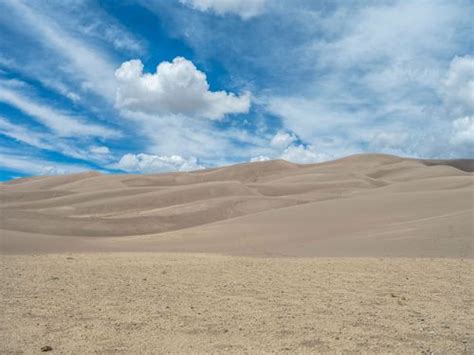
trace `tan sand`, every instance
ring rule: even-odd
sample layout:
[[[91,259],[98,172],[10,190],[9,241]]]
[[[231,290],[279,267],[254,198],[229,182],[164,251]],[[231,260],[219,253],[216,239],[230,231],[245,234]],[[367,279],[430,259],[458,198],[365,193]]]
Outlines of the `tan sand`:
[[[379,353],[431,353],[468,354],[473,352],[473,260],[380,258],[252,258],[196,254],[117,254],[69,254],[30,256],[2,256],[0,353],[38,353],[42,346],[51,346],[54,353],[244,353],[278,352],[287,354],[343,351]]]
[[[381,155],[360,155],[322,164],[298,165],[282,161],[254,163],[196,172],[155,175],[102,175],[94,172],[65,176],[20,179],[0,185],[0,226],[1,294],[0,353],[39,353],[44,346],[59,354],[101,353],[355,353],[428,353],[470,354],[474,352],[473,278],[474,182],[472,160],[424,161]]]
[[[153,175],[103,175],[94,172],[64,176],[21,179],[0,185],[1,210],[0,239],[2,253],[127,251],[212,252],[238,255],[291,256],[367,256],[430,257],[472,257],[473,235],[474,189],[473,160],[421,161],[385,155],[359,155],[323,164],[297,165],[282,161],[252,163],[196,172]]]

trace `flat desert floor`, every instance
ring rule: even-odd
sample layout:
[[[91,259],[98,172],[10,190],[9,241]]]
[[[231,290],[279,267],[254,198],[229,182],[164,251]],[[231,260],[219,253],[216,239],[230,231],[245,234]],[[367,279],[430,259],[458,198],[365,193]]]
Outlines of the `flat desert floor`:
[[[473,310],[474,160],[425,161],[384,155],[358,155],[326,163],[301,165],[280,161],[260,162],[194,172],[147,175],[105,175],[94,172],[63,176],[23,178],[0,184],[0,220],[1,300],[0,353],[38,353],[43,348],[54,353],[317,353],[326,352],[413,353],[474,353],[473,337],[474,319]]]
[[[272,352],[293,354],[322,352],[431,353],[469,354],[473,352],[473,260],[396,258],[258,258],[197,254],[117,253],[113,254],[67,254],[24,256],[3,256],[2,265],[0,353],[38,353],[43,346],[50,346],[55,353],[252,353]]]

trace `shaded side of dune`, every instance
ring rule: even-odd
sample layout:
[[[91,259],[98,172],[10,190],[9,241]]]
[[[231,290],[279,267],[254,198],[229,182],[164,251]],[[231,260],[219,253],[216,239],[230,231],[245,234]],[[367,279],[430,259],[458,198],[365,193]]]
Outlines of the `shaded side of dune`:
[[[447,159],[443,160],[419,160],[428,166],[440,165],[444,165],[451,166],[462,171],[467,172],[474,172],[474,159]]]

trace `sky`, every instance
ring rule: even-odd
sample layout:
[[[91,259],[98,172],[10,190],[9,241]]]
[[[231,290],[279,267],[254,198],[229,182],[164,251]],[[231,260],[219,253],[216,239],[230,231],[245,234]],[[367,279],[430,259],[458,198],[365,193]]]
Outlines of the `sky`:
[[[108,173],[150,173],[194,170],[243,162],[283,159],[297,163],[314,163],[360,153],[382,153],[425,158],[474,158],[474,67],[473,34],[474,2],[470,0],[435,1],[265,0],[123,0],[119,1],[57,0],[0,0],[0,180],[36,175],[64,174],[92,170]]]

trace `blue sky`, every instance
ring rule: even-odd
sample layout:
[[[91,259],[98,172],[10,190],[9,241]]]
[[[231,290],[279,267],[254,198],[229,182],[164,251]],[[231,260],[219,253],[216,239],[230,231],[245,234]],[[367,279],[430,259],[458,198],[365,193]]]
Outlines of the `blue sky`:
[[[277,0],[39,1],[8,0],[0,2],[0,180],[32,175],[73,173],[88,170],[142,173],[191,170],[241,162],[281,158],[300,163],[319,162],[361,152],[376,152],[427,158],[474,158],[474,57],[472,42],[474,8],[473,1],[357,1]]]

